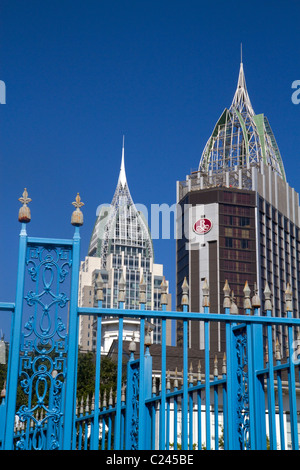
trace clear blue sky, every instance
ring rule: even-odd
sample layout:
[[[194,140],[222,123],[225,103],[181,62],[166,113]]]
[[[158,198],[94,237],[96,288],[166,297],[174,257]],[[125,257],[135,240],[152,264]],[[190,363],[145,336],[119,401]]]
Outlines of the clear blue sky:
[[[267,115],[281,151],[289,184],[299,192],[300,106],[291,102],[291,83],[300,78],[300,4],[298,0],[260,1],[243,2],[239,1],[161,0],[58,0],[2,0],[0,8],[0,79],[6,83],[6,105],[0,106],[0,194],[1,198],[0,253],[0,301],[15,301],[17,255],[20,226],[18,222],[19,198],[26,186],[31,198],[32,221],[27,228],[30,236],[71,238],[74,234],[70,219],[73,208],[71,203],[79,191],[85,205],[83,209],[85,222],[82,228],[82,259],[86,254],[98,204],[111,201],[117,181],[121,156],[122,137],[125,133],[125,158],[127,178],[134,201],[149,206],[153,203],[175,204],[176,182],[197,167],[204,146],[224,108],[230,106],[237,82],[240,58],[240,43],[243,43],[243,60],[248,90],[255,112]],[[170,281],[171,293],[175,294],[175,241],[154,240],[155,262],[164,264],[165,275]],[[7,314],[1,314],[0,325],[8,340]]]

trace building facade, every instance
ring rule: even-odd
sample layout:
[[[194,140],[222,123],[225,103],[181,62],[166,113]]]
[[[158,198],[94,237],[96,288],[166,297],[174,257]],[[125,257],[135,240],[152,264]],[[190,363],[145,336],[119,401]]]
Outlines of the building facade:
[[[252,107],[246,85],[243,64],[241,63],[236,91],[230,109],[226,108],[217,122],[201,156],[198,170],[187,176],[185,181],[177,182],[177,201],[178,205],[176,261],[177,305],[179,309],[182,282],[186,276],[190,287],[190,310],[199,311],[202,305],[202,286],[205,278],[210,286],[210,312],[223,313],[223,285],[227,279],[239,311],[243,313],[243,289],[247,280],[252,291],[257,290],[262,300],[266,281],[271,289],[273,301],[273,314],[280,317],[284,311],[284,295],[288,282],[293,290],[293,304],[295,315],[299,316],[300,308],[299,290],[300,286],[300,258],[299,237],[300,215],[298,194],[287,183],[283,163],[279,149],[267,118],[262,114],[256,115]],[[201,324],[190,328],[190,345],[201,349],[203,345],[203,330]],[[216,324],[211,336],[212,347],[217,351],[224,349],[224,334]],[[177,341],[180,345],[181,331],[178,324]]]
[[[154,263],[154,251],[150,231],[142,212],[138,211],[132,199],[127,182],[124,159],[124,145],[123,143],[121,165],[117,186],[110,206],[101,206],[93,230],[87,255],[81,265],[79,280],[79,306],[94,306],[94,285],[99,279],[104,284],[102,305],[106,308],[117,308],[118,304],[119,283],[122,277],[126,285],[125,309],[139,309],[139,302],[140,282],[145,283],[146,310],[160,310],[160,295],[162,282],[166,283],[168,293],[168,283],[163,276],[163,265]],[[82,316],[80,320],[79,343],[82,350],[93,350],[95,334],[95,322],[93,317]],[[103,353],[107,354],[112,343],[118,336],[118,321],[107,318],[102,325],[102,331]],[[137,342],[139,338],[139,320],[125,319],[124,340],[131,340],[133,336]],[[153,343],[161,342],[160,322],[152,320],[151,325]],[[171,295],[167,293],[168,303],[167,308],[171,310]],[[171,341],[170,328],[168,328],[168,341]]]

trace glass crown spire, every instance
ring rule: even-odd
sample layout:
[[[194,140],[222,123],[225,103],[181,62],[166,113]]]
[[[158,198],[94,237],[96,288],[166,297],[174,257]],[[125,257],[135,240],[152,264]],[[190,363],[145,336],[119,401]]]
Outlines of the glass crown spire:
[[[102,258],[102,268],[106,267],[107,256],[112,253],[117,253],[124,251],[133,254],[141,253],[143,257],[153,257],[153,247],[150,232],[146,221],[142,213],[138,211],[132,199],[128,186],[125,169],[124,148],[124,139],[123,137],[122,155],[119,176],[114,195],[110,206],[102,207],[96,220],[89,247],[89,256],[96,256]]]
[[[198,170],[204,173],[220,173],[240,168],[249,168],[252,166],[260,166],[261,161],[268,165],[285,181],[285,173],[279,149],[267,118],[264,114],[255,114],[248,94],[243,65],[241,60],[237,87],[229,110],[226,107],[215,126],[212,134],[208,140],[201,157]]]

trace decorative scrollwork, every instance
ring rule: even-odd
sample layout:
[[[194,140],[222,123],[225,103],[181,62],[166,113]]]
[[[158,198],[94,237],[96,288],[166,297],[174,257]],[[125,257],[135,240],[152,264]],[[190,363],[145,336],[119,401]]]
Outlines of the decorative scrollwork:
[[[126,385],[131,387],[132,394],[131,395],[131,402],[130,404],[131,408],[130,413],[131,417],[130,424],[130,431],[129,429],[130,441],[129,448],[132,450],[138,450],[138,439],[139,417],[139,363],[133,363],[131,366],[132,370],[131,381]]]
[[[63,283],[71,277],[69,276],[72,265],[72,247],[35,245],[31,244],[27,249],[26,261],[28,290],[24,298],[24,313],[26,308],[27,318],[24,322],[20,351],[19,372],[20,385],[27,399],[27,403],[22,405],[17,412],[20,421],[24,423],[25,430],[16,440],[16,449],[55,449],[60,447],[60,441],[62,420],[63,392],[66,375],[67,336],[64,315],[67,320],[69,297],[67,290],[61,291],[61,286],[70,287]]]
[[[237,381],[238,385],[237,392],[237,421],[239,440],[241,449],[250,449],[250,422],[249,399],[248,367],[247,344],[247,337],[245,329],[241,329],[239,333],[236,336],[237,369]]]

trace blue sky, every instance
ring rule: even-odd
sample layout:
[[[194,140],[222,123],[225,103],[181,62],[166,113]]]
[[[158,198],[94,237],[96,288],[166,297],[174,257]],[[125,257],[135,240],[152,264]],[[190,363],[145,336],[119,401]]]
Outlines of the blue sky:
[[[289,183],[299,192],[300,106],[292,103],[292,82],[300,79],[300,4],[298,0],[241,2],[233,0],[208,2],[197,0],[108,0],[42,0],[2,0],[0,8],[0,79],[6,83],[6,104],[0,106],[0,195],[1,199],[0,252],[0,301],[14,301],[20,225],[18,221],[19,198],[26,186],[32,200],[31,206],[32,220],[27,228],[30,236],[71,238],[74,234],[70,219],[73,208],[71,203],[79,191],[85,205],[83,209],[85,222],[81,230],[83,258],[86,254],[98,204],[111,202],[117,181],[121,158],[122,136],[125,135],[125,161],[128,184],[134,201],[148,207],[152,204],[173,204],[176,200],[176,183],[197,167],[204,146],[224,108],[230,106],[237,82],[240,58],[240,44],[243,43],[243,61],[249,95],[255,112],[267,115],[280,149]],[[155,262],[163,263],[173,296],[175,291],[175,244],[173,240],[154,240]],[[9,315],[1,314],[0,327],[8,338]]]

